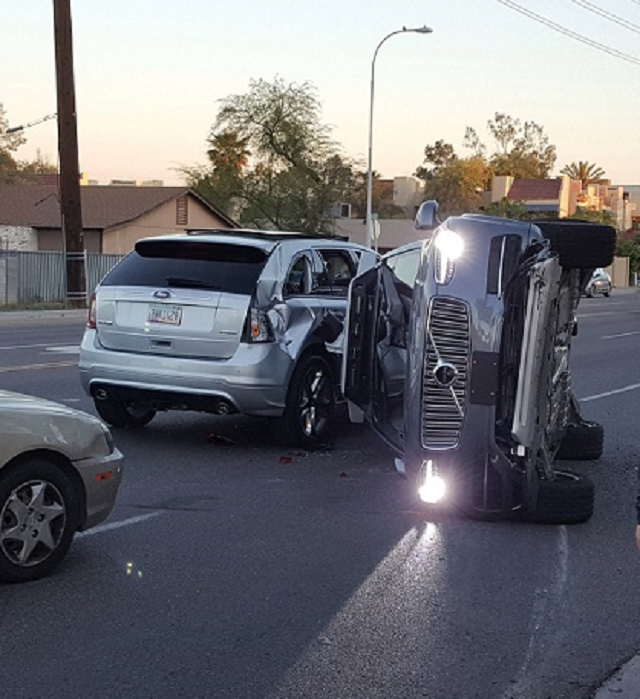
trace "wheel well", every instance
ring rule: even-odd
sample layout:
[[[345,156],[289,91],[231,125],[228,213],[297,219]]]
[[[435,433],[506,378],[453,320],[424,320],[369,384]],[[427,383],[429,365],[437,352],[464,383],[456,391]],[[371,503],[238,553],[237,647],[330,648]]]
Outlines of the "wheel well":
[[[0,471],[0,473],[5,473],[9,470],[17,470],[22,464],[34,459],[39,459],[55,465],[68,477],[73,487],[78,499],[78,503],[79,511],[77,511],[79,527],[84,524],[86,509],[86,494],[84,485],[81,478],[69,460],[62,454],[58,452],[45,449],[38,449],[19,454],[7,463]]]
[[[305,348],[298,358],[295,364],[296,368],[300,362],[310,356],[319,356],[327,362],[332,372],[333,376],[334,382],[339,379],[340,374],[339,370],[340,356],[336,354],[328,352],[323,344],[311,344]]]

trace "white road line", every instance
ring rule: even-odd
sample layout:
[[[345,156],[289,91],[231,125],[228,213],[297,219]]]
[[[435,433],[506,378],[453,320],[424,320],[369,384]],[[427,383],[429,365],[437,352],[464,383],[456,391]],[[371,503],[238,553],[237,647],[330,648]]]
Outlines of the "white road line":
[[[13,346],[4,346],[0,347],[0,351],[5,350],[30,349],[31,348],[43,348],[41,347],[48,348],[57,347],[57,345],[53,345],[50,343],[46,343],[42,344],[17,345]]]
[[[77,359],[72,361],[54,362],[18,366],[0,367],[0,373],[4,373],[18,371],[28,371],[36,369],[58,368],[62,367],[77,366]]]
[[[579,402],[587,402],[620,394],[639,389],[640,388],[640,384],[634,384],[622,388],[589,396],[583,398],[579,398]]]
[[[558,527],[557,562],[548,585],[539,586],[535,590],[531,618],[531,630],[528,647],[522,665],[507,692],[503,693],[501,699],[519,699],[539,695],[538,676],[540,667],[561,641],[563,629],[553,622],[557,612],[562,606],[562,600],[568,579],[569,565],[569,551],[568,532],[565,525]]]
[[[631,331],[633,332],[629,332],[611,335],[606,336],[602,336],[601,340],[602,339],[606,340],[609,339],[614,339],[631,336],[640,334],[640,331]]]
[[[46,352],[59,353],[76,354],[80,353],[80,345],[65,345],[63,346],[46,346]]]
[[[97,526],[87,531],[78,533],[75,538],[88,536],[118,529],[145,521],[158,516],[162,513],[159,512],[150,513],[136,516],[123,520],[109,523]]]

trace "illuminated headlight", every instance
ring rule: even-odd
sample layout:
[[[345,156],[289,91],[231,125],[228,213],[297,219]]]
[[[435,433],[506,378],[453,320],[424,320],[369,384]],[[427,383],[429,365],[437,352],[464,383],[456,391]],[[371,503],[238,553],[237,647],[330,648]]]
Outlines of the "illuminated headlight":
[[[435,279],[438,284],[447,284],[451,279],[453,275],[455,267],[454,262],[464,253],[464,242],[460,235],[454,231],[445,228],[439,231],[434,241],[434,245],[436,249],[435,272]]]
[[[430,504],[435,504],[441,501],[446,496],[446,486],[445,482],[437,473],[433,461],[429,460],[423,463],[420,473],[420,478],[418,492],[420,499],[424,502]]]

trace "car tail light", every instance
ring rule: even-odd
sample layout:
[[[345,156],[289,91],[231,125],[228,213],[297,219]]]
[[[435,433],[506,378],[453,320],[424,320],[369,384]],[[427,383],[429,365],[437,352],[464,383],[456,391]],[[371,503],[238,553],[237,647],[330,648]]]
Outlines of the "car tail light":
[[[245,333],[245,340],[250,343],[257,343],[270,342],[274,339],[272,326],[266,312],[252,306],[248,312]]]
[[[88,314],[87,327],[91,329],[96,329],[96,296],[95,292],[91,295]]]

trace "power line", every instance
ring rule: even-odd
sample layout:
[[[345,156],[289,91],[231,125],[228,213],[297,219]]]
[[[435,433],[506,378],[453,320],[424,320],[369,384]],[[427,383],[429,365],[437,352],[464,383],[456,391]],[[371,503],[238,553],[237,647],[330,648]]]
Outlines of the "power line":
[[[588,38],[534,13],[510,0],[498,0],[498,2],[530,18],[556,31],[572,38],[591,47],[636,65],[640,65],[640,59],[612,48]]]
[[[603,9],[586,0],[572,0],[570,1],[592,12],[633,32],[640,33],[640,26]]]

